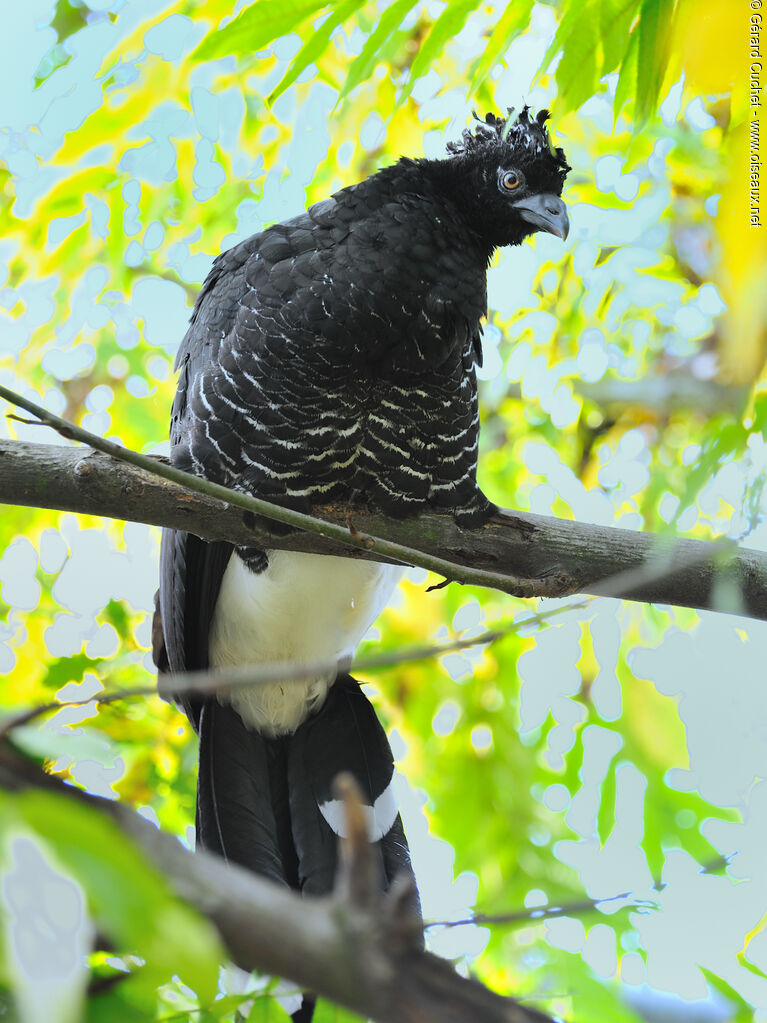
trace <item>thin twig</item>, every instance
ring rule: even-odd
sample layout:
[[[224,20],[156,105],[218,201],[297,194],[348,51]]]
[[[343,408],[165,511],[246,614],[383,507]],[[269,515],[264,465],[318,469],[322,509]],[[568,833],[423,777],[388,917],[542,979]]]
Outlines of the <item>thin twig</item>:
[[[354,509],[355,527],[364,523],[367,534],[385,537],[464,567],[497,573],[496,589],[516,596],[514,578],[540,579],[568,581],[569,591],[729,613],[767,620],[767,553],[737,545],[724,563],[722,547],[709,540],[694,540],[610,527],[597,526],[501,508],[480,530],[460,529],[450,515],[423,508],[416,517],[398,520],[358,508]],[[220,500],[199,495],[135,466],[89,449],[0,440],[0,502],[158,525],[191,533],[209,542],[221,540],[234,544],[390,562],[382,553],[337,542],[315,533],[290,528],[275,536],[266,519],[244,513],[239,507],[224,508]],[[343,527],[349,503],[313,509],[313,514]],[[640,576],[620,575],[623,570],[641,570]],[[506,566],[512,566],[516,575],[503,575]],[[640,579],[632,590],[628,581]]]
[[[239,688],[278,682],[290,683],[299,682],[308,677],[335,671],[340,666],[334,659],[300,663],[289,661],[161,675],[156,685],[144,685],[96,694],[86,699],[62,701],[56,700],[37,705],[7,719],[0,726],[0,741],[14,730],[43,715],[72,707],[109,704],[123,699],[154,696],[172,700],[182,693],[196,692],[207,695]],[[505,624],[501,623],[473,637],[456,639],[450,642],[364,658],[351,664],[349,672],[365,672],[430,659],[473,647],[489,645],[534,624],[544,625],[551,619],[572,610],[585,608],[590,601],[590,597],[542,612],[538,612]]]
[[[612,902],[629,900],[634,908],[653,910],[659,908],[656,900],[634,897],[630,891],[603,898],[586,900],[560,905],[535,907],[528,909],[499,914],[477,913],[468,918],[452,921],[431,921],[424,923],[424,930],[438,927],[447,928],[476,925],[482,926],[521,923],[531,923],[550,918],[562,916],[577,916],[598,909],[604,904]],[[722,855],[715,859],[701,865],[700,874],[711,874],[727,866],[731,859]],[[654,884],[659,890],[666,886],[659,878]]]
[[[600,899],[587,899],[560,906],[537,907],[529,909],[500,914],[477,913],[463,919],[451,921],[430,921],[424,924],[424,930],[440,927],[447,929],[465,926],[507,925],[517,923],[534,923],[538,921],[563,916],[577,916],[599,909],[601,905],[615,901],[630,900],[633,906],[639,908],[656,909],[658,904],[648,899],[631,899],[631,893],[629,892]]]
[[[128,462],[150,473],[183,486],[188,490],[241,508],[245,511],[355,547],[367,550],[373,549],[382,556],[404,564],[417,566],[463,584],[474,584],[509,591],[510,585],[519,596],[565,596],[561,576],[531,580],[507,572],[501,573],[459,565],[442,558],[382,538],[370,536],[307,514],[289,509],[193,475],[107,440],[54,414],[10,389],[0,385],[0,397],[36,416],[41,423],[52,428],[62,436],[88,445],[122,461]]]
[[[361,909],[370,909],[380,897],[378,880],[375,875],[371,843],[359,785],[352,774],[345,772],[336,777],[333,782],[333,794],[335,799],[342,802],[345,822],[345,834],[340,841],[338,874],[336,879],[335,890],[339,898],[351,906]]]

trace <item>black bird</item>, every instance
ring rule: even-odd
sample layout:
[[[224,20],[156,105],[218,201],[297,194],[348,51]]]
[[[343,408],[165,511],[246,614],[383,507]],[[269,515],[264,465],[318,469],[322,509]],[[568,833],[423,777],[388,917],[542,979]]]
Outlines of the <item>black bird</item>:
[[[373,507],[398,518],[429,507],[452,513],[461,527],[481,526],[495,508],[475,484],[479,425],[475,365],[481,365],[481,320],[486,312],[486,273],[493,251],[544,230],[566,239],[569,223],[561,192],[568,168],[563,150],[550,145],[544,110],[532,119],[526,106],[516,119],[488,115],[440,160],[405,158],[286,221],[268,228],[218,256],[198,298],[176,362],[181,374],[172,413],[171,455],[174,466],[295,509],[308,510],[317,502]],[[197,825],[198,843],[246,867],[305,892],[323,893],[332,887],[341,817],[329,791],[332,779],[342,769],[355,774],[369,804],[370,839],[377,842],[382,888],[400,871],[410,871],[409,853],[391,789],[392,751],[370,704],[353,678],[333,671],[304,683],[272,684],[234,691],[223,700],[183,697],[181,703],[200,736]],[[169,672],[279,660],[340,662],[349,657],[391,594],[401,571],[398,567],[348,559],[203,542],[189,533],[163,532],[156,664]]]

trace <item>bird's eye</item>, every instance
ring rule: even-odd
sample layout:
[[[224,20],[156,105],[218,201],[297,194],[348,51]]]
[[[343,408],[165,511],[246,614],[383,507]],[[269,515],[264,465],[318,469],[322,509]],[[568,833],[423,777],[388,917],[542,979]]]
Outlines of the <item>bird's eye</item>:
[[[511,191],[516,189],[520,183],[520,179],[516,172],[512,171],[507,171],[502,175],[501,182],[504,189]]]

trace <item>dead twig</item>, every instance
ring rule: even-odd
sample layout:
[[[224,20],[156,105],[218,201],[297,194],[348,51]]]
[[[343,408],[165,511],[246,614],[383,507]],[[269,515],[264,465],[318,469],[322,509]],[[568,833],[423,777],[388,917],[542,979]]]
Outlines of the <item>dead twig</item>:
[[[336,892],[339,898],[357,908],[369,910],[379,896],[366,820],[361,793],[358,785],[352,774],[344,773],[337,776],[333,784],[334,797],[343,803],[347,832],[340,842],[339,868],[336,883]]]

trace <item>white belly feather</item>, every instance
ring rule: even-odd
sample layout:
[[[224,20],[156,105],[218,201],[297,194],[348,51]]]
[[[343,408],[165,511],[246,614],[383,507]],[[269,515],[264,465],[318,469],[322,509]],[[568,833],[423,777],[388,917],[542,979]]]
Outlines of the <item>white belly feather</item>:
[[[365,633],[385,606],[404,569],[399,566],[321,555],[276,550],[268,552],[269,565],[265,571],[255,574],[234,554],[225,572],[210,631],[209,645],[211,666],[219,667],[285,661],[301,664],[324,659],[334,663],[351,656]],[[320,708],[337,673],[333,671],[308,680],[266,684],[234,690],[225,699],[233,705],[248,726],[269,737],[293,732],[311,712]]]

